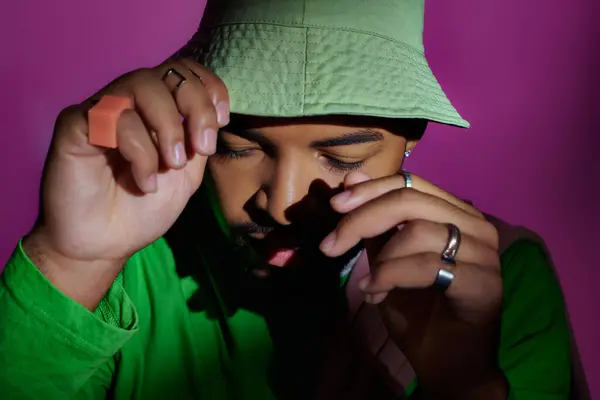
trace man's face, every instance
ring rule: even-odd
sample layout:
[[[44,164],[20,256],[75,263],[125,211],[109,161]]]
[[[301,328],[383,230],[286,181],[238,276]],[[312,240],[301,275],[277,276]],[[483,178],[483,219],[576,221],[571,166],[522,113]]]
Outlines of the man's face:
[[[289,267],[308,262],[312,264],[324,256],[318,251],[318,244],[335,226],[340,217],[331,210],[328,199],[343,188],[344,176],[353,171],[362,171],[373,179],[394,174],[400,170],[405,149],[414,146],[414,142],[407,142],[398,126],[391,128],[386,120],[349,117],[330,117],[291,119],[277,119],[238,117],[220,133],[217,153],[209,159],[209,165],[224,216],[236,235],[247,238],[262,259],[272,267]]]

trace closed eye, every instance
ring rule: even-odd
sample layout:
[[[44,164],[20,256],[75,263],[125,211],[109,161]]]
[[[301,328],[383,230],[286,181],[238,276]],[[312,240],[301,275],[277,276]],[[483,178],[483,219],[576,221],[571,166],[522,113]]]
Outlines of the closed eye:
[[[245,148],[235,149],[232,147],[219,140],[217,144],[217,150],[215,156],[221,157],[227,159],[240,159],[248,157],[254,154],[259,149],[253,148]],[[347,172],[359,169],[364,166],[364,161],[360,161],[350,162],[341,160],[331,156],[324,156],[328,170],[335,172]]]
[[[356,170],[362,168],[364,164],[364,161],[350,162],[343,161],[332,157],[326,157],[326,161],[328,165],[330,170],[336,170],[340,172],[346,172]]]

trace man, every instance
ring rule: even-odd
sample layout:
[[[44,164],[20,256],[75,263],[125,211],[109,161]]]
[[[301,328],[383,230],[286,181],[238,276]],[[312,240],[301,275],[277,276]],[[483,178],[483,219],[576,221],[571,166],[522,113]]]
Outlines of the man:
[[[566,399],[569,391],[568,335],[560,289],[539,247],[529,242],[517,242],[499,256],[497,232],[479,211],[415,175],[401,171],[403,159],[415,148],[429,121],[468,127],[450,104],[429,69],[422,52],[423,1],[347,0],[265,1],[233,0],[210,3],[200,32],[180,53],[164,64],[124,75],[82,104],[67,108],[58,119],[42,185],[42,208],[38,224],[16,249],[1,278],[0,381],[9,398],[118,398],[303,399],[431,397],[438,399]],[[116,125],[117,148],[113,150],[89,144],[87,112],[107,95],[133,99],[134,109],[122,112]]]

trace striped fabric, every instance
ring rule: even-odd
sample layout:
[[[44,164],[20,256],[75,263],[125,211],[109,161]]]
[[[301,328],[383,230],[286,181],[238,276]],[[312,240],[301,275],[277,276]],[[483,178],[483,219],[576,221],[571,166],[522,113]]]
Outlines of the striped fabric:
[[[348,320],[340,322],[338,333],[329,348],[329,353],[324,368],[322,382],[326,382],[319,392],[318,400],[348,399],[403,399],[405,389],[415,377],[414,370],[404,355],[392,341],[380,316],[377,306],[363,302],[364,296],[358,286],[358,281],[368,273],[368,260],[364,251],[356,264],[346,286],[346,293],[348,301]]]

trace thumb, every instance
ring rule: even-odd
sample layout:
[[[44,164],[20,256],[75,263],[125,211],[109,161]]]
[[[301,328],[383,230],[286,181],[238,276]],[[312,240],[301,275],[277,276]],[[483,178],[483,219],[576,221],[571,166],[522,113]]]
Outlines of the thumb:
[[[194,153],[194,155],[189,158],[184,170],[188,175],[192,185],[193,193],[200,187],[204,176],[207,160],[207,156]]]

